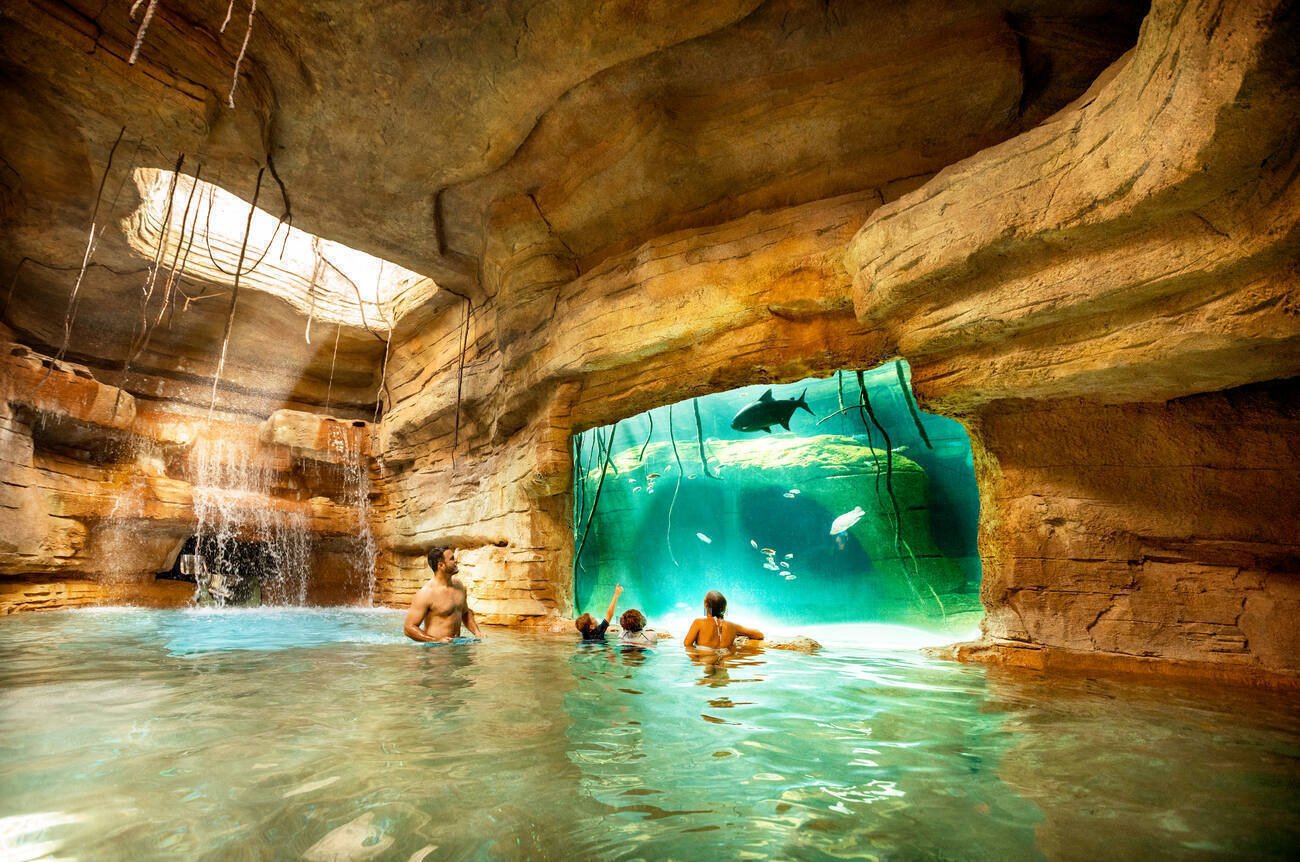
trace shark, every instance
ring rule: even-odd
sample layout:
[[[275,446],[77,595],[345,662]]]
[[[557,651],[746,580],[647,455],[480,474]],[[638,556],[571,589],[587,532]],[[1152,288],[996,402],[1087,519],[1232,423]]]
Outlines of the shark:
[[[801,408],[812,414],[811,410],[805,400],[806,388],[798,399],[774,399],[771,388],[757,400],[739,411],[732,421],[731,428],[735,430],[745,432],[762,430],[771,434],[771,425],[779,425],[786,430],[790,430],[789,421],[795,410]]]

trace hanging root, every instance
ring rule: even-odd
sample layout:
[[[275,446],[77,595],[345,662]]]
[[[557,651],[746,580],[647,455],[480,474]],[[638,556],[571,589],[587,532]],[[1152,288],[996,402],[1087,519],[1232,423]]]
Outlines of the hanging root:
[[[181,278],[181,271],[178,266],[182,247],[187,245],[187,234],[186,230],[193,197],[198,184],[202,169],[201,162],[196,169],[194,181],[191,185],[183,213],[181,229],[181,237],[174,252],[166,284],[163,303],[157,319],[154,324],[155,328],[161,323],[164,315],[169,308],[174,308],[174,290]],[[188,234],[188,244],[192,247],[193,239],[193,229]],[[146,348],[149,341],[146,337]],[[197,213],[195,228],[197,227]]]
[[[611,429],[607,446],[605,459],[592,504],[580,542],[576,551],[574,559],[575,565],[580,565],[581,556],[596,513],[600,496],[607,473],[612,455],[612,442],[619,423],[617,421]]]
[[[238,262],[236,269],[229,310],[223,334],[221,349],[218,364],[214,378],[207,419],[209,426],[215,406],[218,386],[224,368],[229,340],[233,324],[243,267],[252,220],[255,212],[265,168],[261,168],[258,173],[254,193],[250,207]]]
[[[314,316],[318,283],[323,276],[323,265],[320,254],[320,238],[313,235],[312,244],[314,263],[308,289],[310,303],[308,317],[305,330],[305,340],[307,344],[311,345],[311,329]]]
[[[228,105],[232,110],[235,106],[234,95],[237,87],[240,67],[244,58],[250,38],[257,6],[256,0],[250,0],[250,5],[247,28],[233,71],[231,87],[228,96]]]
[[[334,344],[331,362],[329,380],[327,390],[327,396],[325,404],[325,412],[328,413],[330,408],[332,392],[332,386],[335,370],[339,338],[341,331],[341,322],[336,325],[336,336],[334,340]]]
[[[389,397],[389,404],[393,403],[393,392],[389,388],[389,352],[393,346],[393,324],[386,320],[382,322],[389,328],[389,336],[383,342],[383,363],[380,368],[380,384],[374,390],[374,421],[380,421],[380,409],[383,405],[383,393]],[[374,274],[374,302],[380,302],[380,286],[383,281],[383,261],[380,261],[380,270]]]
[[[649,427],[646,439],[638,457],[638,462],[644,464],[644,456],[653,435],[654,426],[653,411],[648,411],[646,415],[649,423]]]
[[[453,469],[455,465],[455,457],[458,446],[461,417],[465,360],[467,351],[470,328],[470,318],[472,310],[472,305],[468,297],[464,297],[464,325],[458,363],[457,383],[452,456]]]
[[[128,65],[135,65],[144,40],[145,34],[153,18],[157,4],[157,0],[150,0],[137,34],[134,45],[128,60]],[[137,11],[143,0],[136,0],[130,11],[129,19],[133,20]]]
[[[710,470],[708,463],[708,459],[706,454],[702,428],[702,423],[697,398],[692,400],[692,402],[697,429],[697,437],[699,449],[699,454],[703,471],[706,476],[710,478],[720,480],[720,476],[714,475]]]
[[[675,566],[680,566],[673,552],[671,542],[672,518],[682,479],[682,465],[675,438],[672,420],[672,405],[670,404],[668,410],[668,430],[674,456],[678,467],[674,492],[669,508],[667,520],[666,541],[669,554]]]
[[[385,347],[383,359],[381,367],[381,379],[376,394],[376,405],[373,419],[373,423],[378,423],[384,402],[383,397],[380,393],[381,390],[389,395],[389,403],[391,403],[391,391],[389,391],[386,380],[386,371],[391,345],[391,336],[385,343]]]
[[[123,374],[124,380],[129,371],[130,365],[140,354],[149,342],[152,330],[148,318],[148,308],[155,290],[159,273],[164,261],[166,241],[170,233],[176,186],[186,156],[182,152],[176,161],[169,185],[167,205],[164,210],[158,244],[152,264],[142,292],[141,317],[141,328],[139,334],[134,338],[123,363]],[[166,306],[164,301],[163,309],[159,314],[160,321]]]
[[[125,133],[124,125],[110,150],[105,169],[95,197],[85,251],[79,271],[70,294],[64,322],[62,343],[48,367],[46,374],[37,386],[42,385],[52,372],[56,361],[63,359],[69,346],[72,327],[76,314],[78,294],[95,247],[97,238],[96,231],[99,210],[104,189],[111,170],[116,151]]]
[[[923,425],[914,399],[912,395],[910,386],[903,371],[903,364],[901,360],[896,360],[895,364],[899,385],[917,430],[926,447],[930,449],[934,448]]]
[[[875,415],[865,384],[864,373],[860,369],[856,374],[863,409],[882,436],[886,453],[886,488],[893,512],[894,519],[895,549],[904,573],[904,578],[915,598],[919,607],[923,607],[922,599],[914,581],[920,579],[919,566],[902,537],[901,526],[901,510],[892,485],[892,442],[887,431]],[[912,560],[913,571],[910,577],[903,562],[905,555]],[[946,615],[940,600],[939,609]],[[934,592],[931,586],[929,591]]]
[[[583,439],[582,433],[573,435],[570,446],[574,480],[571,492],[572,499],[571,512],[571,523],[575,529],[579,521],[579,513],[585,510],[585,506],[580,507],[580,493],[585,486],[586,476],[581,472]]]

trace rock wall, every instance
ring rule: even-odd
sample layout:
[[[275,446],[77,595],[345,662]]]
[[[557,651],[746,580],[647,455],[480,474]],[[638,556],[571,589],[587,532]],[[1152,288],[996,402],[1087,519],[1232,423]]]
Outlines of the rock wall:
[[[875,191],[731,221],[715,228],[671,234],[565,282],[535,213],[532,231],[518,231],[489,270],[497,280],[496,297],[475,306],[465,328],[464,303],[450,306],[423,327],[406,322],[396,330],[387,383],[394,400],[379,429],[383,503],[375,519],[383,544],[393,553],[377,595],[394,604],[404,603],[428,575],[423,549],[445,541],[469,548],[462,570],[489,622],[555,627],[572,611],[569,434],[668,402],[761,379],[790,379],[833,371],[875,352],[875,340],[853,318],[839,250],[882,197]],[[518,310],[526,295],[546,309],[524,318]],[[462,374],[459,351],[467,343]]]
[[[1297,114],[1296,23],[1280,3],[1154,3],[1135,48],[1106,71],[1086,94],[1033,129],[940,171],[903,184],[668,234],[595,262],[578,259],[533,201],[500,199],[488,222],[483,299],[432,310],[395,338],[389,380],[392,399],[380,436],[387,507],[383,541],[394,556],[383,582],[387,599],[398,603],[425,577],[420,550],[443,540],[469,544],[474,591],[500,611],[497,621],[553,626],[568,612],[572,544],[567,517],[568,434],[692,395],[907,357],[922,406],[967,423],[979,451],[987,640],[960,650],[962,657],[1043,666],[1079,656],[1099,667],[1142,666],[1238,678],[1294,680],[1295,545],[1285,531],[1297,512],[1297,452],[1290,443],[1300,351],[1297,293]]]
[[[1211,664],[1253,679],[1266,673],[1300,674],[1300,547],[1295,526],[1300,522],[1300,388],[1294,380],[1175,400],[1164,404],[1104,405],[1078,400],[989,406],[976,433],[991,456],[982,469],[982,502],[985,508],[983,601],[988,611],[984,626],[989,643],[960,649],[962,655],[1034,666],[1069,665],[1075,653],[1113,655],[1119,664],[1150,665],[1152,657],[1207,673]]]
[[[194,586],[154,580],[172,567],[184,541],[218,508],[235,530],[254,540],[259,525],[298,525],[318,540],[320,569],[327,572],[358,552],[352,546],[368,513],[357,495],[359,473],[368,492],[370,426],[282,409],[265,419],[220,412],[213,419],[177,403],[144,401],[119,388],[98,381],[88,367],[44,357],[10,340],[0,342],[0,515],[0,607],[3,611],[102,603],[187,604]],[[361,582],[327,588],[340,578],[325,577],[314,592],[337,601],[359,601],[364,591]],[[262,482],[260,491],[242,479],[254,472]]]
[[[254,504],[304,519],[321,542],[319,597],[344,590],[333,550],[366,532],[326,421],[316,414],[342,399],[352,420],[379,394],[385,414],[371,441],[377,599],[403,605],[427,575],[424,550],[444,541],[460,545],[476,605],[489,622],[560,626],[571,606],[570,434],[706,392],[909,359],[922,406],[964,420],[979,450],[988,638],[962,655],[1037,665],[1069,660],[1294,678],[1295,559],[1283,527],[1295,516],[1294,380],[1300,373],[1300,126],[1299,23],[1284,0],[1154,0],[1133,43],[1141,3],[808,4],[735,2],[627,17],[607,5],[491,3],[398,53],[382,34],[417,32],[428,15],[399,4],[367,16],[338,16],[293,3],[261,11],[242,73],[232,81],[239,37],[215,32],[219,10],[188,1],[163,6],[136,65],[127,62],[137,27],[117,6],[40,0],[0,12],[0,64],[14,85],[0,91],[0,259],[7,275],[0,403],[0,580],[6,608],[91,600],[112,575],[139,586],[172,557],[196,523],[195,443],[228,317],[203,289],[161,328],[140,286],[148,268],[116,229],[104,233],[81,283],[89,214],[114,225],[138,203],[130,189],[95,211],[96,187],[120,188],[135,167],[165,168],[202,157],[207,177],[243,194],[266,167],[287,220],[292,192],[299,222],[434,277],[442,289],[399,319],[389,342],[354,328],[308,344],[302,315],[270,295],[241,296],[215,436],[247,454],[272,484]],[[74,277],[83,290],[75,323],[66,317]],[[221,108],[237,83],[239,108]],[[114,137],[125,147],[109,170]]]

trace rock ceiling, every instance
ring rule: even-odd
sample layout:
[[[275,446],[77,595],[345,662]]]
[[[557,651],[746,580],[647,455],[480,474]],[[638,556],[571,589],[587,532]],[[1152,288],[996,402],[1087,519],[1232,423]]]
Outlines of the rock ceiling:
[[[60,347],[68,300],[83,259],[97,190],[104,181],[92,264],[82,281],[68,352],[91,366],[129,366],[144,374],[207,373],[225,322],[228,285],[192,271],[195,293],[214,280],[211,301],[196,302],[149,335],[147,351],[130,357],[155,313],[141,305],[150,262],[121,227],[142,202],[132,176],[136,169],[183,170],[245,199],[307,232],[405,266],[459,295],[492,291],[482,276],[486,250],[522,219],[543,219],[578,273],[666,232],[713,225],[750,213],[871,189],[908,188],[948,165],[1035,125],[1074,98],[1135,40],[1144,4],[1013,0],[962,3],[636,2],[465,2],[356,4],[262,0],[253,15],[239,2],[222,32],[223,4],[158,0],[133,65],[128,62],[143,16],[130,17],[130,3],[33,1],[8,4],[0,16],[0,112],[0,271],[11,284],[3,322],[33,346]],[[239,300],[241,325],[232,333],[231,356],[279,356],[289,376],[320,379],[334,360],[351,370],[358,404],[372,398],[383,342],[355,325],[340,331],[338,354],[304,342],[302,305],[250,293]],[[235,360],[231,381],[251,387],[267,371]],[[232,75],[247,33],[231,108]],[[303,382],[298,397],[312,402],[312,387]]]

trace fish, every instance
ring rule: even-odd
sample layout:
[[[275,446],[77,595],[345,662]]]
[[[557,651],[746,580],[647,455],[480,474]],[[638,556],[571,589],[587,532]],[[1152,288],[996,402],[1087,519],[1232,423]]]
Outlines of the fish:
[[[699,540],[707,544],[711,544],[712,542],[711,538],[703,533],[697,532],[696,535]]]
[[[796,496],[800,494],[802,492],[798,489],[790,489],[789,493]]]
[[[856,506],[854,509],[835,518],[830,528],[829,535],[835,535],[842,534],[861,520],[864,516],[865,512],[860,506]]]
[[[793,553],[788,553],[783,557],[787,560],[793,559],[796,555]]]
[[[633,493],[638,492],[642,489],[641,488],[638,484],[638,486],[634,486],[632,489]]]
[[[786,580],[789,581],[795,580],[798,577],[792,574],[786,574],[785,577]]]
[[[762,553],[768,556],[775,556],[775,549],[767,548],[760,549]]]
[[[783,494],[784,497],[790,499],[794,499],[796,495],[790,492],[787,492]]]
[[[653,472],[646,475],[647,480],[654,480],[660,477],[662,475],[656,472]]]
[[[782,561],[779,565],[783,568],[788,569],[790,568],[790,564],[788,562]]]
[[[772,571],[779,571],[779,567],[770,561],[763,564],[763,568]]]
[[[746,432],[761,430],[771,434],[771,426],[779,425],[789,432],[790,419],[795,410],[801,408],[812,414],[811,410],[805,400],[806,391],[797,399],[774,399],[770,388],[759,400],[741,409],[732,420],[731,429]]]
[[[752,547],[756,549],[759,547],[756,541],[756,540],[751,539],[750,543]]]
[[[686,477],[688,480],[692,480],[696,478],[694,474],[691,474]]]

